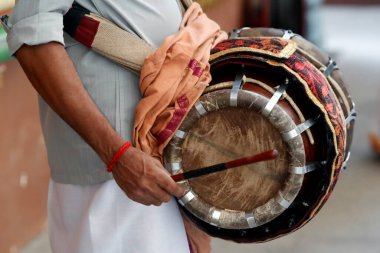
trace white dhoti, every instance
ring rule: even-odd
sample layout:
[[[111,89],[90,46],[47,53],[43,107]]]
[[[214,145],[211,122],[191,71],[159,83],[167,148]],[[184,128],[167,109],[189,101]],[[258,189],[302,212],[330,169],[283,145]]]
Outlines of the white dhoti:
[[[143,205],[130,200],[118,186],[113,179],[100,184],[84,186],[55,183],[52,179],[49,186],[48,207],[49,232],[53,253],[189,253],[189,248],[182,219],[174,199],[159,207]]]

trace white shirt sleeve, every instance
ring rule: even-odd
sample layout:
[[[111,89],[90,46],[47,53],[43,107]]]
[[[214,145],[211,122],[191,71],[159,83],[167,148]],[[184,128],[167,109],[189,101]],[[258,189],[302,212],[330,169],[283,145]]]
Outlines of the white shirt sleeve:
[[[18,0],[14,9],[13,10],[8,23],[10,29],[8,33],[7,40],[10,52],[13,55],[23,44],[32,45],[37,45],[55,41],[64,45],[63,32],[63,16],[69,9],[74,1],[75,0]]]

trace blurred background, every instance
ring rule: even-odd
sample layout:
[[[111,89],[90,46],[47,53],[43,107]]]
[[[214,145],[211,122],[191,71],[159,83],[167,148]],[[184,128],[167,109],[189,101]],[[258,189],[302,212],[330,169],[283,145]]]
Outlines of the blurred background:
[[[217,21],[227,31],[245,26],[258,27],[272,27],[290,29],[302,35],[330,54],[338,64],[344,75],[346,83],[356,104],[359,116],[357,120],[351,158],[348,168],[342,175],[330,199],[320,212],[309,224],[288,236],[263,244],[238,244],[213,238],[213,252],[223,253],[228,252],[246,253],[301,252],[315,253],[320,252],[371,253],[380,252],[380,184],[380,162],[379,155],[372,151],[368,141],[368,132],[380,133],[379,116],[380,96],[380,0],[213,0],[199,1],[210,17]],[[36,95],[17,62],[9,56],[3,29],[0,26],[0,130],[1,134],[0,151],[0,253],[50,253],[48,237],[46,233],[46,203],[49,175],[44,145],[39,124]],[[0,0],[0,14],[9,14],[15,0]]]

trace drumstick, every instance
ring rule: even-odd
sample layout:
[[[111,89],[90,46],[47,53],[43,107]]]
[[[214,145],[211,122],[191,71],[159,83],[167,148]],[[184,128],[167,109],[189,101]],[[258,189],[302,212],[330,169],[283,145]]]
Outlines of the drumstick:
[[[225,163],[221,163],[201,168],[174,175],[171,176],[174,181],[177,182],[192,178],[201,176],[221,171],[253,163],[269,160],[275,159],[278,155],[278,151],[275,149],[269,150],[255,155],[234,160]]]

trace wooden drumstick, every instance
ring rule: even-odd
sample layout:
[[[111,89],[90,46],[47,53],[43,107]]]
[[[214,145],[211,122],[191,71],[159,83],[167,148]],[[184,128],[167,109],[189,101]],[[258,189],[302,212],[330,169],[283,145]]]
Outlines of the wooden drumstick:
[[[237,167],[249,164],[275,159],[278,155],[278,151],[275,149],[269,150],[255,155],[234,160],[225,163],[221,163],[201,168],[174,175],[171,176],[174,181],[177,182],[192,178],[193,178],[209,174]]]

